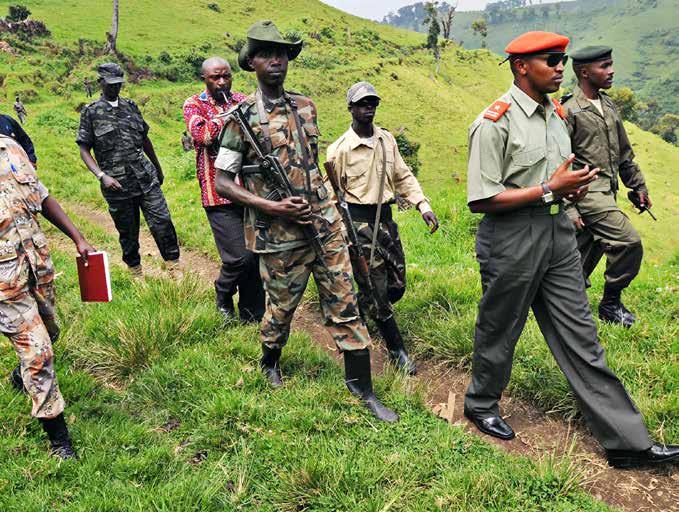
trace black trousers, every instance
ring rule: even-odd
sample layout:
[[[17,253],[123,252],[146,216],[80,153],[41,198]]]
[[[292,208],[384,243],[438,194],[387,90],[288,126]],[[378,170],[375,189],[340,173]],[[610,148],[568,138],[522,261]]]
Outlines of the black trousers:
[[[140,211],[142,212],[158,248],[165,261],[178,259],[180,254],[176,232],[163,193],[158,185],[146,193],[129,198],[117,200],[107,199],[109,211],[119,235],[119,241],[123,252],[122,259],[129,266],[138,266],[141,262],[139,248]]]
[[[222,263],[219,275],[215,281],[215,288],[218,306],[233,309],[233,294],[239,293],[239,310],[240,318],[245,321],[261,321],[265,308],[265,295],[259,271],[259,263],[257,255],[247,250],[245,246],[243,222],[243,208],[236,205],[225,205],[205,208],[206,213]]]

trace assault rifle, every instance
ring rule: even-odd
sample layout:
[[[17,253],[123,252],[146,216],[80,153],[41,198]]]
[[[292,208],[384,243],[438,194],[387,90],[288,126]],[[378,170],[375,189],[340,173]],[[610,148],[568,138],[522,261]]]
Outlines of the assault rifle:
[[[241,129],[247,141],[256,153],[258,161],[257,165],[261,170],[273,192],[266,196],[268,200],[277,201],[298,195],[289,180],[287,173],[277,157],[272,154],[266,154],[247,120],[239,108],[233,108],[223,116],[232,118]],[[299,225],[305,237],[311,246],[322,265],[326,266],[324,257],[325,253],[319,233],[313,224]]]
[[[356,264],[357,270],[365,284],[367,294],[377,309],[381,309],[382,302],[379,296],[376,292],[376,287],[371,275],[368,259],[358,238],[358,234],[352,219],[348,204],[340,186],[335,171],[333,162],[325,162],[324,167],[327,175],[337,198],[337,206],[347,231],[347,235],[349,239],[349,249],[351,258]],[[380,229],[377,225],[372,229]]]

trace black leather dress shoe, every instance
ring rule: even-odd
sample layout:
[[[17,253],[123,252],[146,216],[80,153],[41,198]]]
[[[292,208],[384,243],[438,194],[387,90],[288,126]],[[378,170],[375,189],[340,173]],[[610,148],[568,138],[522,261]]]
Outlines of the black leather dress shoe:
[[[500,416],[495,416],[482,418],[471,413],[465,407],[464,414],[469,420],[473,422],[480,431],[488,435],[504,440],[510,440],[515,437],[515,433],[508,423],[503,420]]]
[[[654,444],[652,447],[645,451],[606,450],[609,465],[613,467],[623,469],[670,464],[679,464],[679,445],[666,445]]]
[[[610,323],[622,325],[626,328],[630,328],[635,323],[636,319],[635,315],[626,308],[623,303],[619,301],[613,302],[604,302],[602,301],[598,308],[599,317],[602,321]]]

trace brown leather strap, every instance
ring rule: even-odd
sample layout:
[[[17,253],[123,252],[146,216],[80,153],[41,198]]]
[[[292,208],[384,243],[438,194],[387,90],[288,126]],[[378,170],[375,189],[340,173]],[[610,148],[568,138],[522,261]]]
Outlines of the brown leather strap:
[[[310,162],[310,157],[308,149],[308,143],[306,135],[303,128],[303,123],[298,113],[296,101],[291,96],[286,93],[284,98],[289,105],[293,114],[293,120],[295,124],[302,151],[302,157],[303,167],[305,171],[306,179],[306,191],[310,201],[311,198],[311,182],[310,173],[311,169]]]
[[[378,233],[380,225],[380,219],[382,211],[382,203],[387,171],[386,164],[386,148],[383,140],[377,133],[373,134],[378,138],[382,151],[382,174],[380,178],[380,184],[378,194],[378,201],[376,207],[376,214],[373,229],[373,234],[370,252],[369,269],[372,269],[373,265]]]

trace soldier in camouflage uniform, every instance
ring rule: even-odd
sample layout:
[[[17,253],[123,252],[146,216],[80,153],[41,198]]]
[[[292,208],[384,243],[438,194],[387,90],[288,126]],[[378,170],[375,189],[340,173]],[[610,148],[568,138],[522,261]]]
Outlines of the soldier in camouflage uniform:
[[[271,21],[255,23],[248,31],[248,39],[239,56],[239,64],[245,71],[256,72],[260,88],[238,106],[266,152],[273,154],[283,166],[293,187],[299,195],[278,201],[268,199],[271,191],[251,145],[246,141],[239,125],[232,119],[226,124],[221,137],[221,146],[215,165],[217,169],[217,192],[232,201],[246,206],[245,237],[248,249],[260,255],[260,270],[268,296],[267,309],[262,322],[261,333],[263,355],[260,366],[273,386],[282,385],[279,362],[282,348],[288,340],[292,318],[312,273],[318,288],[325,320],[338,348],[344,355],[347,387],[359,397],[377,418],[389,422],[398,421],[398,416],[377,399],[372,389],[368,332],[360,316],[354,290],[348,251],[342,234],[340,217],[324,185],[318,166],[318,131],[315,105],[309,98],[283,89],[289,61],[301,52],[302,42],[291,43],[284,40]],[[300,226],[313,224],[319,233],[324,251],[322,258],[316,254]],[[242,176],[245,188],[237,185],[234,178]]]
[[[143,214],[168,269],[172,277],[180,277],[179,262],[180,254],[176,232],[161,188],[164,178],[163,172],[148,135],[149,128],[134,101],[118,97],[123,81],[123,70],[116,63],[107,63],[98,67],[99,81],[103,94],[98,100],[86,106],[81,112],[80,125],[76,141],[80,148],[80,155],[85,164],[101,183],[102,193],[108,204],[110,214],[119,233],[119,239],[123,254],[122,259],[128,265],[133,276],[142,277],[141,257],[139,251],[140,209]],[[97,161],[90,154],[93,148]]]
[[[55,318],[54,269],[45,237],[38,224],[37,215],[41,214],[73,240],[79,253],[85,258],[94,250],[75,227],[38,178],[28,157],[19,144],[9,137],[0,134],[0,330],[14,346],[21,364],[11,373],[11,383],[18,390],[25,391],[32,400],[32,416],[38,418],[50,440],[53,454],[64,459],[75,456],[63,414],[64,401],[59,389],[53,364],[52,342],[60,335]]]
[[[621,293],[639,273],[643,255],[641,238],[627,217],[617,205],[618,175],[628,189],[632,189],[631,197],[635,205],[644,208],[652,205],[642,172],[634,160],[634,153],[621,118],[612,100],[602,91],[612,87],[614,73],[613,69],[612,48],[604,46],[585,47],[572,54],[573,65],[579,84],[572,93],[562,98],[573,149],[576,156],[574,167],[581,168],[587,165],[600,168],[599,179],[590,186],[589,194],[576,205],[570,205],[567,211],[578,229],[577,239],[582,258],[584,275],[587,280],[605,253],[606,257],[605,284],[603,297],[599,305],[599,317],[605,321],[629,327],[635,322],[635,316],[621,302]]]
[[[391,361],[398,367],[410,374],[416,374],[416,367],[409,357],[394,316],[393,304],[404,295],[406,284],[405,257],[398,232],[398,228],[392,217],[391,205],[398,193],[406,202],[416,206],[433,232],[438,228],[438,221],[416,178],[401,156],[395,139],[386,129],[376,126],[373,122],[380,99],[373,85],[366,82],[360,82],[353,85],[347,93],[347,104],[352,117],[352,126],[327,149],[327,160],[333,163],[337,185],[343,189],[360,242],[366,255],[371,255],[370,279],[374,285],[374,298],[366,292],[370,288],[357,268],[358,262],[352,261],[355,276],[359,286],[359,304],[363,313],[369,314],[375,321],[386,343]],[[375,234],[375,224],[378,228]]]

